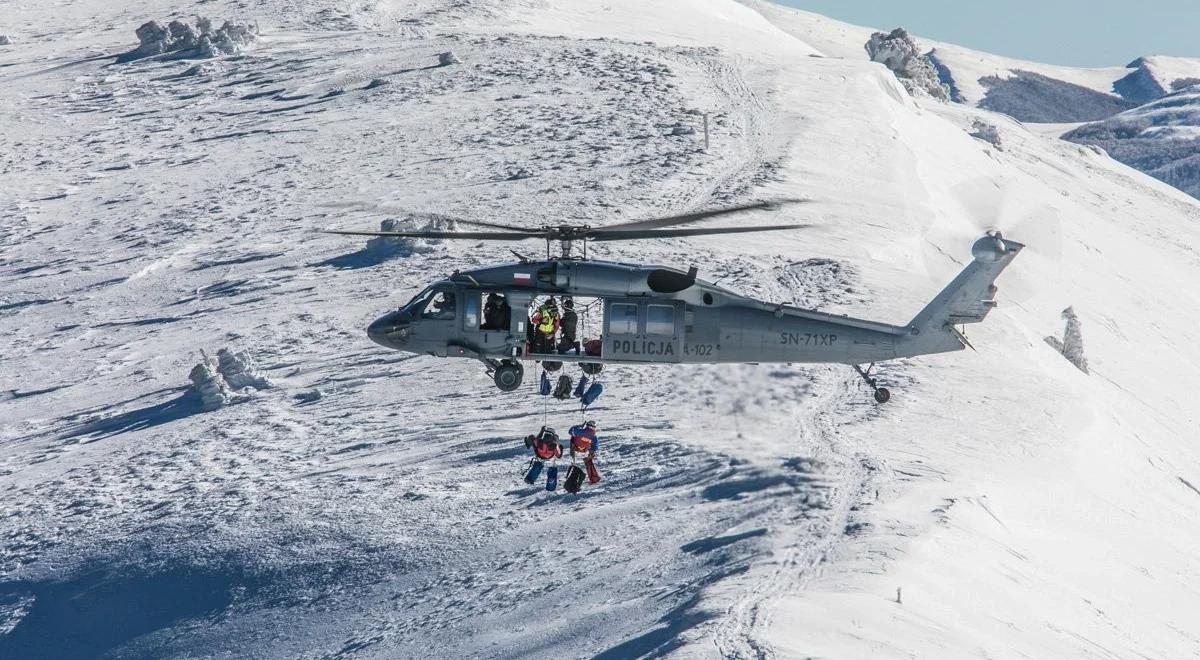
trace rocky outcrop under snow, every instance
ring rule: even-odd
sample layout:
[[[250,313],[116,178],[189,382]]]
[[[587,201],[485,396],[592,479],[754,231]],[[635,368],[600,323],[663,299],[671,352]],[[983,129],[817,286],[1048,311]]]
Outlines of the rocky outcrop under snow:
[[[174,19],[165,26],[156,21],[148,21],[135,30],[140,45],[120,59],[125,61],[169,53],[176,53],[182,56],[208,58],[239,53],[253,44],[258,39],[256,26],[228,21],[216,29],[209,18],[197,17],[195,26]]]
[[[876,32],[864,46],[871,60],[883,64],[893,72],[910,93],[926,95],[944,101],[950,100],[950,90],[941,82],[937,71],[927,55],[920,52],[916,43],[904,28],[897,28],[890,33]]]

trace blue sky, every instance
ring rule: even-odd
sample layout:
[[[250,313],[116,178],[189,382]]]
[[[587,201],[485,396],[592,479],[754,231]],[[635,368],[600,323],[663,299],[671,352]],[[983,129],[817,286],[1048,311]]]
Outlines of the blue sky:
[[[958,44],[991,53],[1046,63],[1081,66],[1122,66],[1139,56],[1157,54],[1200,57],[1200,0],[907,0],[775,0],[786,5],[820,13],[843,21],[882,29],[903,26],[919,36]]]

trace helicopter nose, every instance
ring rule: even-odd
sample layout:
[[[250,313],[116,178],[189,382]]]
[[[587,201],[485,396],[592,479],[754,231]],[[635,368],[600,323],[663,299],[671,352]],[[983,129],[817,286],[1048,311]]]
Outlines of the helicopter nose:
[[[407,341],[409,332],[408,321],[401,312],[392,312],[377,319],[370,324],[367,329],[367,336],[376,343],[387,348],[398,349]]]

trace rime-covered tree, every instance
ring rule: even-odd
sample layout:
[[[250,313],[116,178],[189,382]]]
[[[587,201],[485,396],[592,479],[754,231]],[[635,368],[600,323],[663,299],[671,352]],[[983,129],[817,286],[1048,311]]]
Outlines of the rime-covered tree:
[[[876,32],[864,46],[871,60],[881,63],[891,70],[910,93],[927,95],[943,101],[948,101],[950,97],[948,88],[941,82],[935,68],[927,55],[920,52],[915,40],[902,28],[897,28],[890,33]]]
[[[1057,350],[1069,361],[1084,373],[1088,373],[1087,361],[1084,352],[1080,320],[1071,306],[1062,311],[1062,317],[1066,323],[1062,340],[1052,336],[1045,337],[1045,341]]]

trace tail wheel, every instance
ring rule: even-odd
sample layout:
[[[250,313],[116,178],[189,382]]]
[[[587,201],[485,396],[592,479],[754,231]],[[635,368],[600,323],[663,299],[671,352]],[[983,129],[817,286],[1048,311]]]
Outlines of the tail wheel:
[[[874,391],[874,398],[876,402],[880,404],[887,403],[890,399],[890,391],[885,388],[879,388]]]
[[[513,362],[505,362],[495,369],[493,376],[495,384],[501,391],[508,392],[514,391],[520,387],[523,381],[523,368],[520,364]]]

